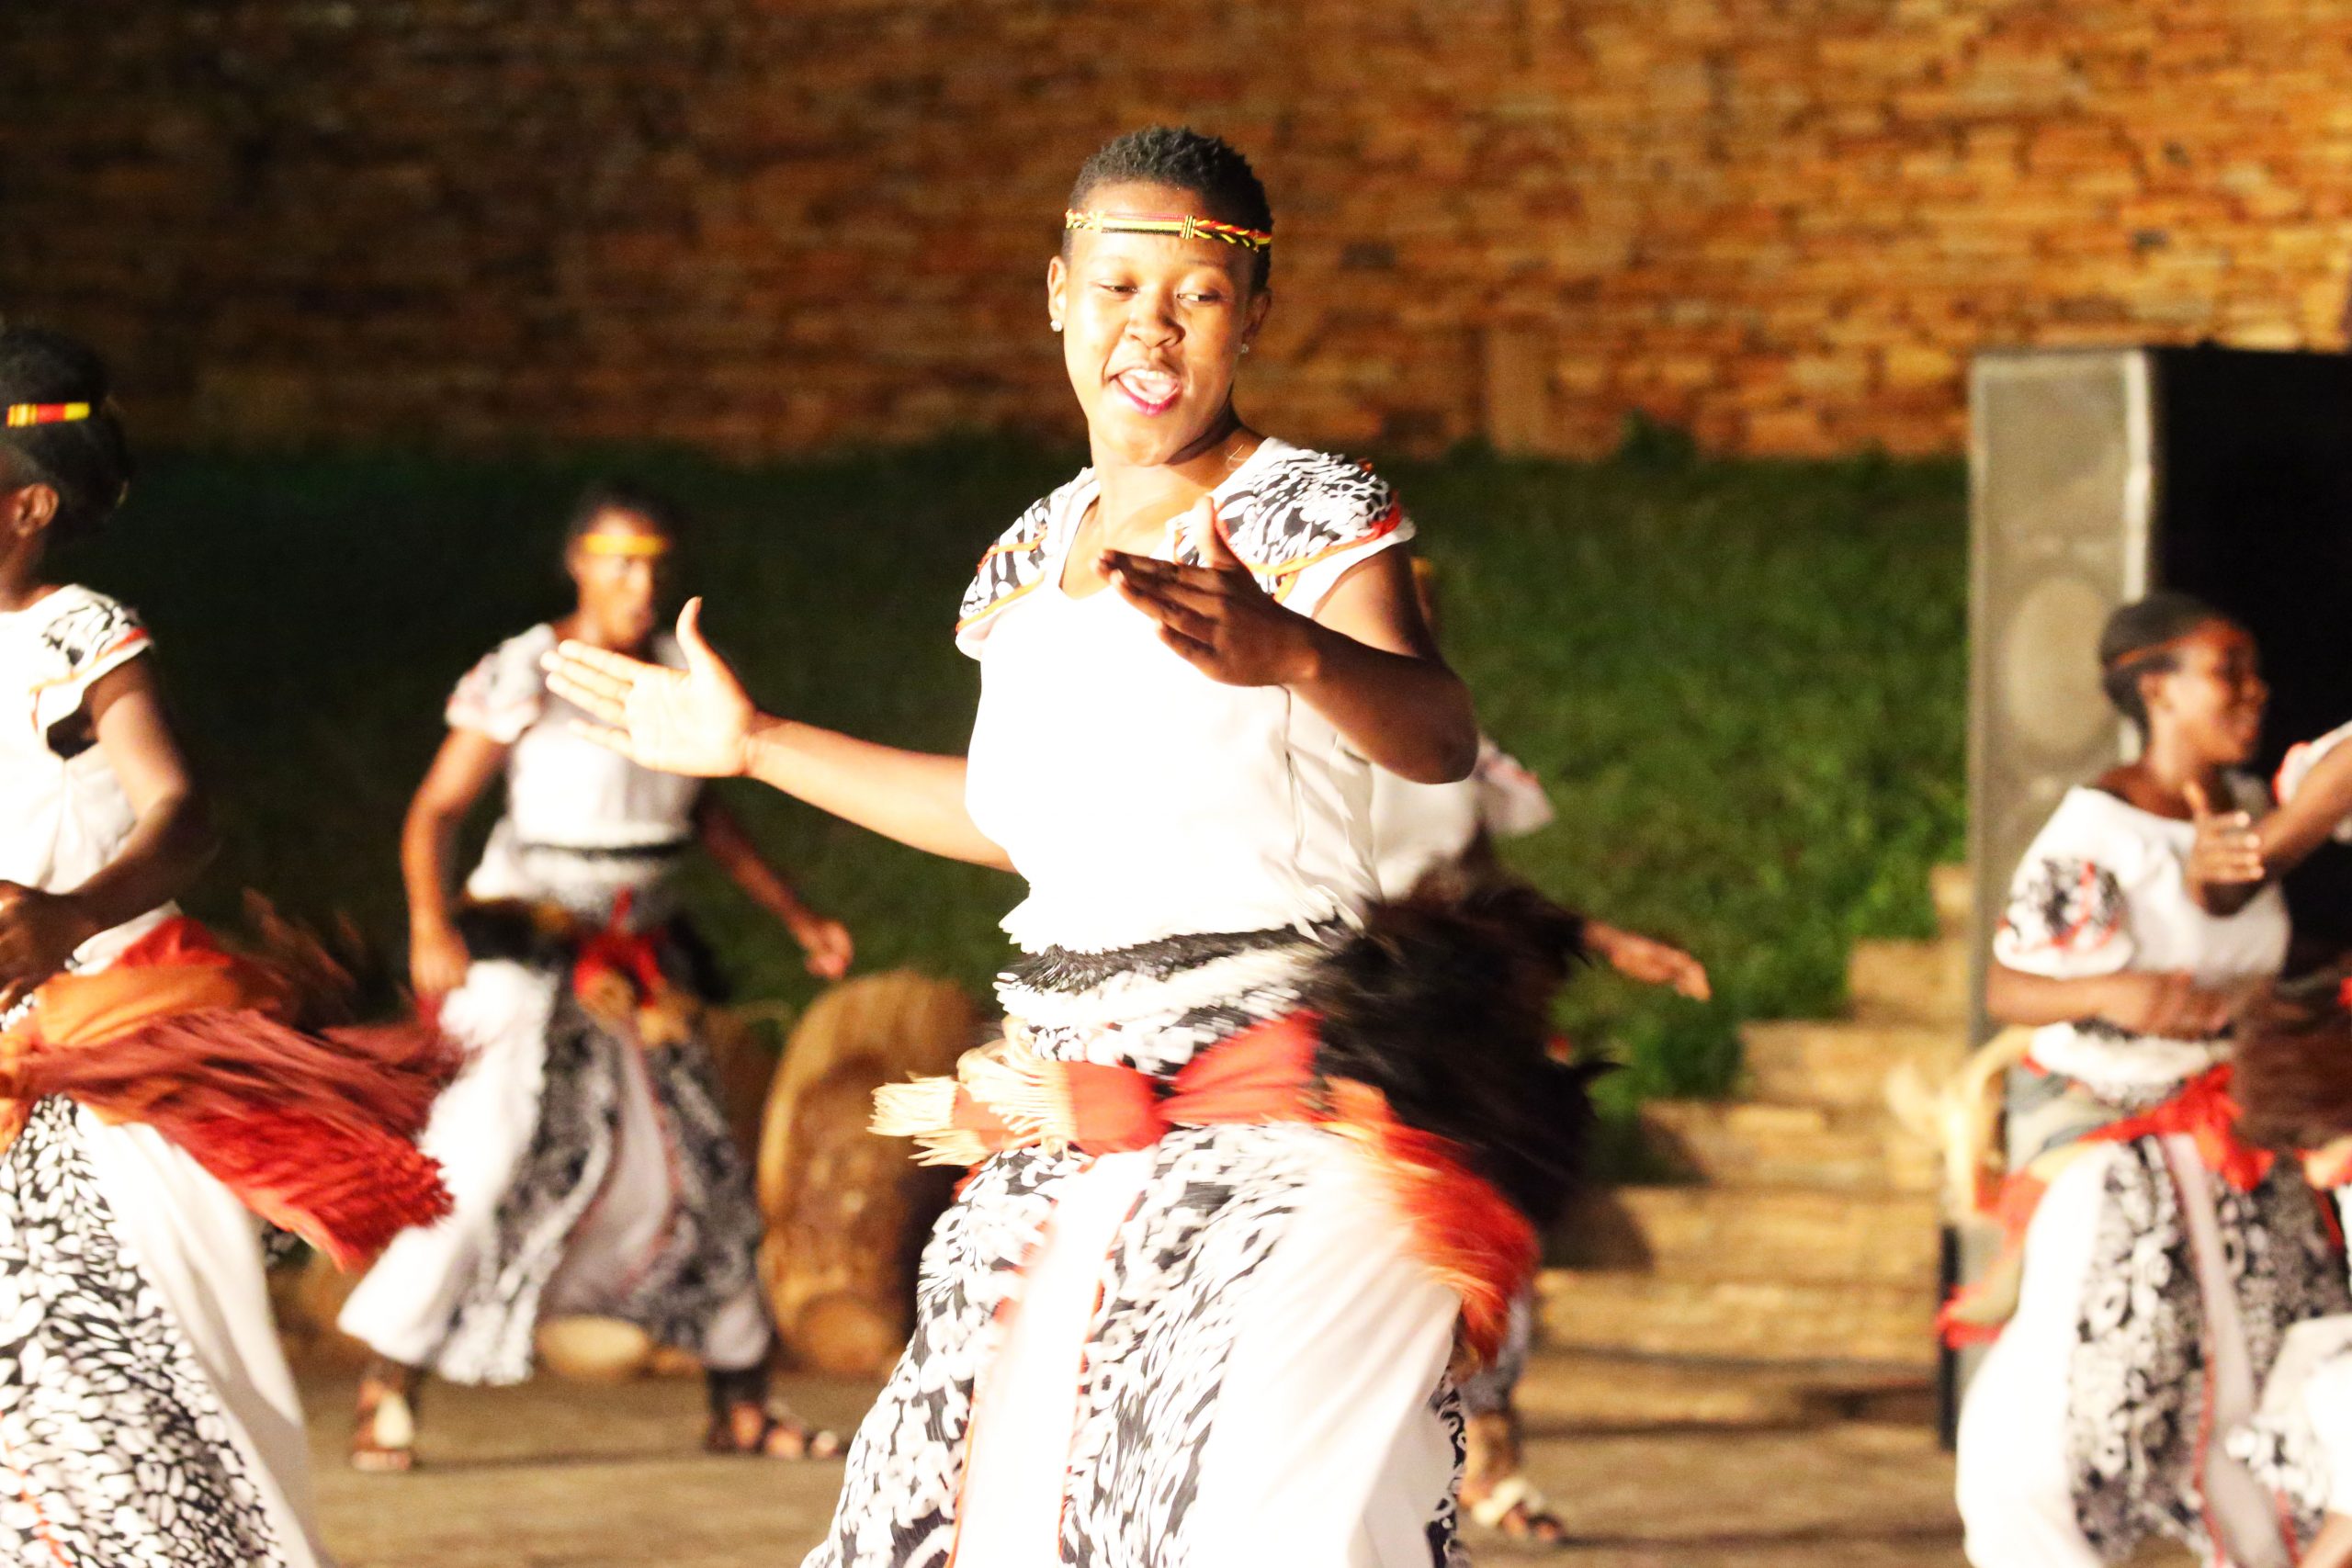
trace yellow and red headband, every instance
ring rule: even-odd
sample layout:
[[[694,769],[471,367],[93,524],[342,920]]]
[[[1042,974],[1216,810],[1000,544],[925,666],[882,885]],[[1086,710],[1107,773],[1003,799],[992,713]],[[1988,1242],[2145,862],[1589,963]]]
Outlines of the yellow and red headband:
[[[671,541],[658,535],[601,531],[581,536],[576,546],[585,555],[640,559],[658,559],[669,554],[672,548]]]
[[[1183,239],[1208,239],[1250,250],[1268,250],[1273,239],[1270,231],[1250,229],[1195,215],[1161,216],[1116,214],[1092,210],[1066,209],[1065,231],[1090,231],[1101,233],[1136,233]]]
[[[90,402],[67,402],[63,403],[26,403],[6,405],[5,419],[0,419],[0,427],[15,429],[55,423],[84,422],[91,418],[96,411]]]

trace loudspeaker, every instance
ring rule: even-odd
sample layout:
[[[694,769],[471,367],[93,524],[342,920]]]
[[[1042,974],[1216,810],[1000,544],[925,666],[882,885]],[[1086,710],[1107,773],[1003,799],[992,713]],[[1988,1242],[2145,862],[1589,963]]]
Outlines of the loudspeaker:
[[[1997,351],[1976,358],[1971,382],[1971,588],[1970,852],[1975,892],[1973,1028],[1978,1041],[1991,1032],[1982,1011],[1982,975],[2015,865],[2063,793],[2121,759],[2133,740],[2099,693],[2095,644],[2110,609],[2159,585],[2193,592],[2245,624],[2257,638],[2273,696],[2257,765],[2270,770],[2288,747],[2352,718],[2352,356],[2199,348],[2096,351]],[[2352,854],[2332,850],[2318,855],[2287,885],[2300,935],[2341,946],[2352,942]]]

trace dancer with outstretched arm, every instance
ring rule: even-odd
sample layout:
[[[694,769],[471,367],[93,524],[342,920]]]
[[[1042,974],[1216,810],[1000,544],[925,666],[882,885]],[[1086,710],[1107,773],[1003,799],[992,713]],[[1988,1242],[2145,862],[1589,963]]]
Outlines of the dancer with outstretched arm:
[[[842,1504],[814,1565],[1143,1563],[1429,1564],[1451,1552],[1460,1423],[1445,1374],[1457,1340],[1491,1354],[1577,1126],[1576,1077],[1546,1060],[1541,1005],[1573,944],[1574,924],[1375,907],[1368,816],[1372,765],[1430,783],[1467,773],[1478,735],[1464,685],[1434,653],[1414,602],[1401,503],[1359,464],[1259,434],[1234,409],[1235,377],[1271,310],[1269,205],[1245,159],[1213,137],[1158,128],[1114,140],[1081,169],[1046,278],[1045,309],[1089,429],[1092,465],[1026,512],[987,552],[965,598],[958,643],[981,663],[982,694],[967,755],[921,755],[759,713],[685,612],[680,672],[567,644],[551,662],[554,686],[596,716],[599,739],[653,768],[752,776],[914,847],[1022,874],[1029,895],[1004,922],[1021,953],[1000,982],[1007,1034],[958,1074],[886,1093],[882,1123],[973,1171],[925,1252],[914,1338],[853,1446]],[[1412,975],[1463,976],[1508,1028],[1411,1002]],[[1522,960],[1425,961],[1469,931],[1464,954],[1521,951]],[[1351,1002],[1390,987],[1392,1006]]]

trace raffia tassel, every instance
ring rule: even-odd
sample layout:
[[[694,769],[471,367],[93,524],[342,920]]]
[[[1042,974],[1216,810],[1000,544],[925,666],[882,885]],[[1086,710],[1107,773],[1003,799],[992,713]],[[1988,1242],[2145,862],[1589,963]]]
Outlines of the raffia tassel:
[[[1035,1141],[1053,1153],[1068,1147],[1076,1136],[1074,1111],[1060,1064],[1045,1057],[1035,1049],[1026,1032],[1013,1026],[1001,1042],[967,1055],[958,1064],[958,1076],[968,1093],[1023,1139]]]
[[[969,1166],[985,1157],[987,1151],[975,1135],[954,1125],[956,1098],[960,1086],[955,1077],[933,1076],[878,1086],[874,1091],[874,1110],[868,1130],[880,1136],[912,1139],[918,1145],[917,1164]]]

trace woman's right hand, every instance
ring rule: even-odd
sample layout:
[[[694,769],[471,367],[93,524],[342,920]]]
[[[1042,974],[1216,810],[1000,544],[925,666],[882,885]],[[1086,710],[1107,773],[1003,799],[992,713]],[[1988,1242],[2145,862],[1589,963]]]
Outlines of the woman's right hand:
[[[413,925],[410,955],[412,985],[420,999],[437,1001],[463,984],[471,957],[463,939],[455,928],[445,920]]]
[[[2126,971],[2109,977],[2097,1016],[2133,1034],[2165,1039],[2198,1041],[2217,1036],[2230,1023],[2240,999],[2236,993],[2201,988],[2188,972]]]
[[[750,735],[757,714],[739,679],[700,635],[698,623],[701,602],[697,597],[684,605],[675,630],[688,667],[679,671],[573,640],[565,641],[543,660],[551,691],[587,712],[594,723],[576,725],[580,732],[649,769],[697,777],[736,776],[747,771]]]

